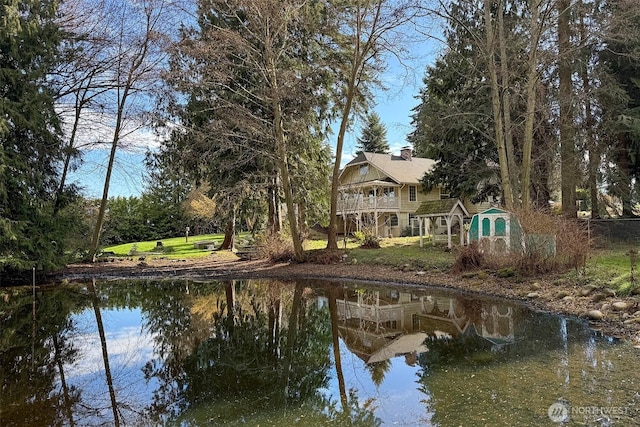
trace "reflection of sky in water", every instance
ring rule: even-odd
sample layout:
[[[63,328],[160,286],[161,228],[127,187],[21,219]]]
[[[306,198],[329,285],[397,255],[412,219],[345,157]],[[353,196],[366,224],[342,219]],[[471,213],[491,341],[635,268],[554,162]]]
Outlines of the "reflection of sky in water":
[[[101,313],[107,344],[108,358],[116,399],[122,415],[127,419],[126,408],[136,412],[151,403],[153,390],[158,386],[155,378],[147,385],[142,369],[153,356],[153,337],[141,329],[142,317],[140,310],[110,310],[102,309]],[[79,353],[75,363],[65,366],[65,373],[68,384],[81,390],[81,399],[88,411],[97,410],[100,417],[110,418],[111,410],[102,349],[96,323],[95,312],[91,309],[72,317],[76,327],[70,337]]]
[[[472,351],[467,354],[460,348],[427,344],[434,352],[433,358],[419,360],[430,372],[425,377],[419,364],[409,365],[406,356],[391,357],[374,378],[381,379],[380,371],[384,371],[382,382],[377,387],[364,360],[382,360],[395,354],[410,353],[422,332],[414,330],[379,346],[372,335],[357,341],[344,327],[340,342],[342,368],[347,391],[352,390],[361,408],[369,401],[375,416],[384,426],[477,425],[514,425],[513,420],[525,420],[518,425],[550,425],[546,409],[560,398],[579,406],[619,407],[635,411],[640,403],[637,388],[637,351],[587,332],[582,323],[546,315],[499,310],[473,305],[481,316],[483,337],[470,334],[475,328],[468,329],[469,337],[484,340],[495,327],[503,315],[511,314],[517,338],[508,344],[501,343],[489,349],[491,340],[481,341],[485,346],[473,347],[475,341],[463,341]],[[162,360],[154,351],[154,335],[142,330],[144,316],[140,309],[100,310],[104,325],[110,366],[119,415],[125,425],[156,425],[148,417],[167,415],[147,410],[154,402],[154,394],[162,384],[154,378],[147,384],[143,371],[144,366],[155,358]],[[78,352],[75,362],[63,366],[66,382],[79,392],[80,403],[73,405],[73,417],[78,425],[109,425],[113,417],[95,311],[91,308],[73,316],[73,327],[66,338]],[[184,412],[207,425],[210,415],[228,409],[224,402],[205,400],[200,409],[197,404]],[[335,366],[331,364],[327,388],[319,391],[339,408],[340,396]],[[287,425],[286,413],[281,420],[274,413],[256,414],[247,408],[248,425],[260,421],[261,425]],[[421,312],[432,307],[413,298],[405,298],[403,314],[416,312],[418,320],[428,319]],[[199,324],[203,338],[208,334],[205,323]],[[196,326],[184,330],[185,335],[196,333]],[[631,417],[624,416],[620,425],[629,425]],[[412,323],[412,327],[426,328],[430,324]],[[222,414],[237,423],[245,422],[233,418],[234,414]],[[440,309],[445,316],[451,300]],[[576,421],[592,422],[581,415]],[[324,349],[332,359],[332,347]],[[303,417],[308,407],[299,409]],[[264,421],[276,416],[271,424]],[[350,343],[351,348],[346,346],[343,339]],[[352,311],[361,315],[366,311]]]
[[[376,386],[373,381],[364,361],[349,351],[344,342],[340,339],[340,351],[344,377],[347,392],[352,389],[356,391],[356,395],[362,404],[369,399],[374,399],[373,405],[376,409],[375,416],[382,421],[382,425],[421,426],[428,425],[430,416],[427,412],[424,401],[428,400],[428,396],[418,390],[417,375],[421,368],[417,365],[411,366],[406,363],[405,356],[394,357],[389,360],[391,364],[380,386]],[[340,403],[338,380],[335,375],[335,365],[332,370],[328,393],[333,401]],[[329,349],[333,363],[333,352]]]

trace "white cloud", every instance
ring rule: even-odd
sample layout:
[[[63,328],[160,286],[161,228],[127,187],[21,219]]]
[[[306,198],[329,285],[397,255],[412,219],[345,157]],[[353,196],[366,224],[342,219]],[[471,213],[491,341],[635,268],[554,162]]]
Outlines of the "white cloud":
[[[81,150],[92,150],[110,148],[114,136],[116,117],[112,112],[104,112],[93,109],[84,109],[81,114],[77,126],[76,137],[74,146]],[[154,149],[159,147],[162,141],[166,139],[166,134],[159,134],[140,119],[127,119],[122,122],[121,138],[119,142],[119,148],[133,152],[144,152],[149,149]],[[62,121],[62,128],[67,142],[71,135],[75,119],[75,110],[69,105],[59,104],[55,107]]]

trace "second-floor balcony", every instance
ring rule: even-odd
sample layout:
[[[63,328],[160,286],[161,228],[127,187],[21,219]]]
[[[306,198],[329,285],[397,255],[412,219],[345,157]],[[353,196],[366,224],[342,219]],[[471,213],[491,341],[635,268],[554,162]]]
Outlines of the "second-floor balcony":
[[[394,211],[400,208],[400,200],[399,198],[386,195],[373,196],[373,195],[366,196],[361,194],[341,194],[338,199],[337,209],[338,213],[353,213],[360,212],[383,211]]]

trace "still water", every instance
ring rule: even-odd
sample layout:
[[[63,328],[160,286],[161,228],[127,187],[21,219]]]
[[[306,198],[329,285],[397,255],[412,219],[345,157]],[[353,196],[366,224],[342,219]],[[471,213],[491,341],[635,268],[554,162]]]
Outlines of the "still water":
[[[31,288],[0,288],[0,426],[200,426],[223,425],[277,426],[351,425],[356,426],[467,426],[640,425],[640,351],[589,329],[588,325],[575,319],[534,312],[514,303],[416,287],[382,286],[357,282],[283,281],[263,280],[211,282],[177,281],[97,281],[38,289],[33,295]]]

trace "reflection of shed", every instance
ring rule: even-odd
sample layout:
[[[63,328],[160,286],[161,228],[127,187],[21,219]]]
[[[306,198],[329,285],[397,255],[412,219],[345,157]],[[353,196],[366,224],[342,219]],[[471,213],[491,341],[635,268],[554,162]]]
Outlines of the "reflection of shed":
[[[523,230],[516,216],[509,212],[494,207],[473,216],[470,226],[469,233],[469,242],[475,241],[479,241],[486,246],[489,251],[498,253],[513,250],[521,251],[523,248]]]
[[[420,233],[420,246],[423,247],[423,239],[424,231],[432,230],[433,236],[433,242],[435,245],[435,231],[438,227],[433,222],[440,218],[446,222],[447,232],[448,247],[452,248],[452,227],[456,222],[459,225],[460,245],[464,244],[463,222],[464,218],[470,216],[467,210],[459,199],[443,199],[443,200],[424,201],[417,210],[415,214],[419,221]],[[429,220],[428,228],[423,226],[424,220]]]
[[[505,344],[514,342],[515,338],[514,315],[513,308],[509,306],[503,306],[496,304],[492,304],[482,307],[482,320],[481,325],[476,325],[477,334],[495,344],[500,346]]]

